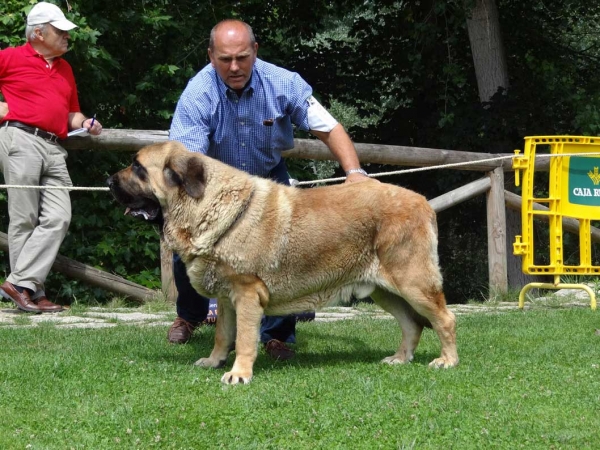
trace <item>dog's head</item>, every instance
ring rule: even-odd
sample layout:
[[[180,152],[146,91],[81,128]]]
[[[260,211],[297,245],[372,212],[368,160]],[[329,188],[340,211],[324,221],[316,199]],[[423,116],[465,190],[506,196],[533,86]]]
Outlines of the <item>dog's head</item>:
[[[109,177],[107,183],[116,200],[127,208],[125,213],[144,220],[161,225],[171,199],[183,193],[190,197],[198,199],[203,196],[205,185],[205,173],[201,158],[189,151],[182,144],[172,141],[151,145],[140,149],[130,166]]]

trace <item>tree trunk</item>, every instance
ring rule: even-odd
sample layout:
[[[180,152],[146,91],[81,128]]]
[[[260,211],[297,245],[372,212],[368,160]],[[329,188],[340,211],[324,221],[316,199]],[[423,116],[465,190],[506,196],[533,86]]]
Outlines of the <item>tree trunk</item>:
[[[468,31],[478,86],[480,101],[488,102],[500,87],[507,89],[509,85],[508,71],[506,61],[499,22],[498,13],[495,0],[477,0],[471,18],[467,20]]]
[[[476,4],[471,12],[471,18],[467,20],[467,25],[477,81],[480,101],[487,102],[497,93],[499,88],[508,89],[509,85],[508,71],[500,27],[498,10],[495,0],[476,0]],[[507,211],[506,218],[506,251],[508,287],[519,289],[529,282],[533,281],[534,277],[522,273],[522,260],[512,254],[512,244],[515,240],[515,236],[521,234],[521,227],[520,214],[512,211]],[[491,148],[498,147],[494,143],[490,143]]]

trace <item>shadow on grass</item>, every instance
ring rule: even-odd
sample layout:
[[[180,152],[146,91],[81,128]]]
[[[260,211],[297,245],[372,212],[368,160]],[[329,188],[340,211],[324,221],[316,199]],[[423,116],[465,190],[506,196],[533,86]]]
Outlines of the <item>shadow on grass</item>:
[[[277,361],[269,357],[260,346],[257,359],[254,366],[254,370],[279,370],[294,366],[299,368],[314,367],[332,367],[359,363],[378,364],[385,358],[394,354],[399,343],[399,332],[394,336],[388,336],[388,342],[383,343],[377,339],[367,340],[355,335],[341,336],[333,332],[313,328],[308,332],[301,332],[296,345],[291,345],[296,351],[296,355],[293,359],[286,361]],[[160,350],[156,348],[147,354],[147,360],[168,362],[176,364],[190,365],[200,358],[208,356],[213,348],[214,336],[214,327],[203,327],[198,329],[191,340],[186,344],[182,345],[166,343]],[[425,348],[421,351],[418,347],[412,364],[426,366],[440,354]],[[224,368],[219,370],[230,369],[235,358],[235,352],[231,352]]]
[[[141,360],[153,365],[167,364],[180,367],[192,367],[195,361],[210,354],[214,344],[215,328],[210,326],[198,328],[188,344],[172,344],[167,341],[167,326],[143,329],[117,324],[115,328],[67,330],[46,326],[24,329],[0,330],[0,338],[9,333],[13,351],[36,349],[42,350],[51,359],[69,353],[72,362],[80,359],[85,361],[118,358]],[[379,364],[382,359],[393,354],[397,349],[400,333],[397,326],[377,327],[371,332],[355,332],[352,320],[342,324],[311,324],[300,327],[297,334],[298,344],[292,346],[296,351],[296,357],[288,361],[276,361],[269,357],[260,346],[254,370],[286,370],[292,367],[303,368],[338,367],[359,364]],[[438,355],[439,347],[437,342],[432,346],[428,338],[417,350],[413,364],[425,366]],[[236,352],[232,352],[222,370],[229,370],[233,364]]]

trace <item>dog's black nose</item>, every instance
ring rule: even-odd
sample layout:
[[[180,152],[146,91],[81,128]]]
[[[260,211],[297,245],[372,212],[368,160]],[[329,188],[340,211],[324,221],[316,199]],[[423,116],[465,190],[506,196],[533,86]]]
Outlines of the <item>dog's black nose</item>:
[[[114,175],[111,175],[106,181],[106,183],[109,187],[110,188],[115,184],[115,180]]]

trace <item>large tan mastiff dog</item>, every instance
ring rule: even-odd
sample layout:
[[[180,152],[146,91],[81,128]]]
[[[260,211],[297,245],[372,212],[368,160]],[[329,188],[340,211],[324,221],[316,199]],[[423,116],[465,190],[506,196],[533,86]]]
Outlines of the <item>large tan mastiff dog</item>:
[[[397,319],[402,330],[402,339],[397,352],[382,361],[389,364],[407,363],[412,360],[424,326],[432,326],[441,341],[441,355],[429,364],[433,367],[453,367],[459,362],[456,348],[454,315],[447,309],[438,262],[436,216],[424,197],[412,191],[373,180],[357,183],[307,189],[293,188],[250,175],[203,155],[191,152],[175,141],[146,147],[138,152],[132,165],[110,177],[108,183],[116,199],[127,208],[126,213],[161,223],[165,241],[183,260],[193,287],[202,295],[218,298],[218,315],[214,348],[209,357],[198,360],[195,365],[215,368],[222,367],[235,343],[236,356],[232,369],[221,378],[227,385],[251,381],[257,350],[262,315],[281,315],[312,310],[330,302],[371,296],[375,302]]]

